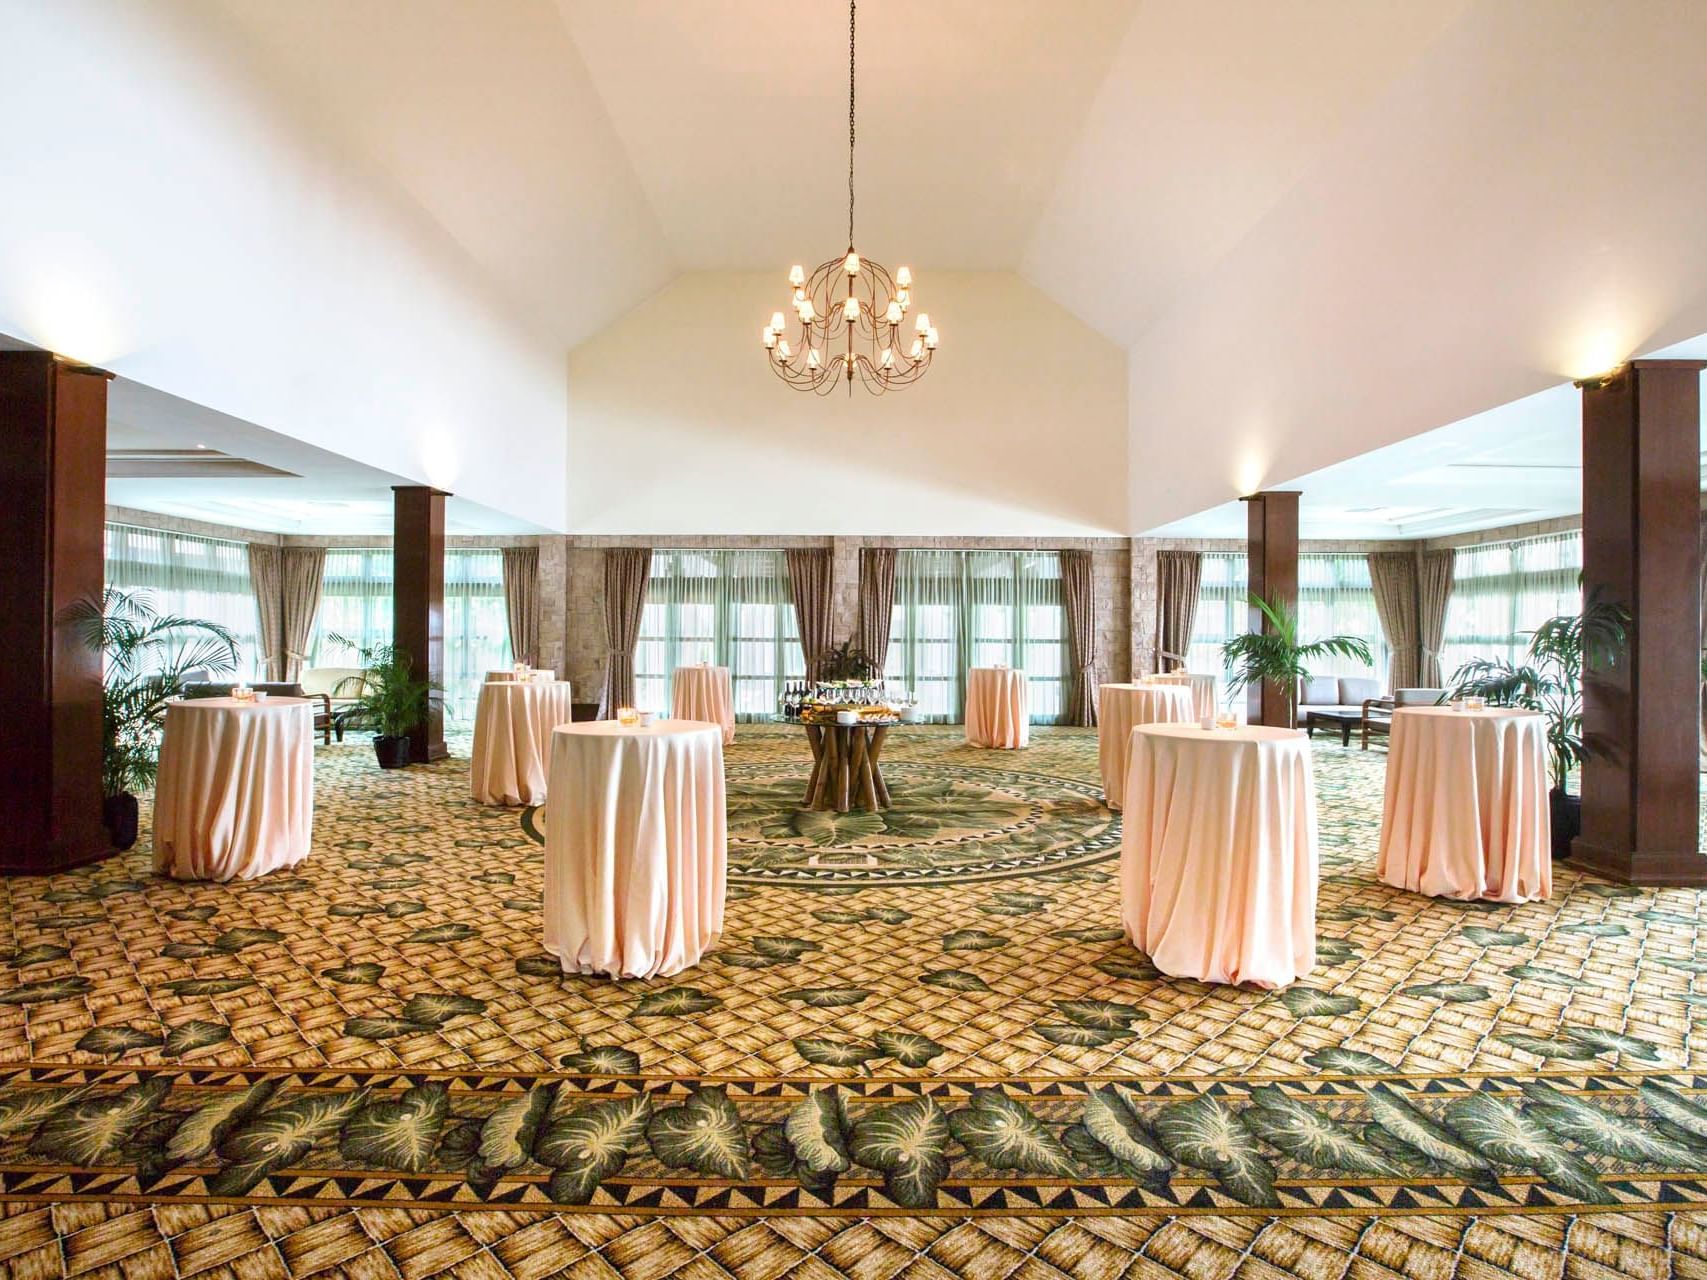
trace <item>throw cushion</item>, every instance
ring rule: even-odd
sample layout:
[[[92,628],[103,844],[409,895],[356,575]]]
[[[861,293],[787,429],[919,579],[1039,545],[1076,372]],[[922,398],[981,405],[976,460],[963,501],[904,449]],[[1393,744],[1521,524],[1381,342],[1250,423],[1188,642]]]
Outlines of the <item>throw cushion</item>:
[[[1339,691],[1339,682],[1333,677],[1310,676],[1303,679],[1300,700],[1301,705],[1331,706],[1340,702]]]

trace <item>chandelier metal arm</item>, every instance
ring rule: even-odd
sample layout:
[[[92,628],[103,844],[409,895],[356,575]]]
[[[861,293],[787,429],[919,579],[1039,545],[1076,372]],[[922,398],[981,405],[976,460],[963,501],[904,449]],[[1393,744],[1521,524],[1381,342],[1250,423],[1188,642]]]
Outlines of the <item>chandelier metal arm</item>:
[[[791,328],[779,310],[762,332],[772,371],[790,386],[824,395],[845,381],[850,395],[856,379],[873,395],[917,381],[931,365],[938,334],[923,312],[917,316],[911,341],[903,326],[911,310],[911,274],[905,267],[893,276],[882,264],[859,257],[854,248],[857,59],[857,0],[849,0],[848,127],[848,248],[845,254],[820,263],[808,277],[799,265],[789,272],[795,323]]]

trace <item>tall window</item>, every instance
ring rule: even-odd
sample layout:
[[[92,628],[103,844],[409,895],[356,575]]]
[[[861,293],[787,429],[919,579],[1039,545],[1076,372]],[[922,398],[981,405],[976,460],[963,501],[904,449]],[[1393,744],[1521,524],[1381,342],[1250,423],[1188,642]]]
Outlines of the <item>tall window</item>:
[[[356,666],[359,660],[356,650],[391,642],[393,619],[393,561],[390,549],[328,549],[324,562],[321,595],[309,665],[320,666]],[[348,646],[339,643],[335,636],[349,642]]]
[[[480,686],[487,671],[507,668],[511,662],[507,616],[502,578],[502,552],[496,549],[448,549],[445,554],[444,599],[444,663],[445,709],[457,726],[471,729]],[[390,642],[393,637],[393,560],[391,550],[375,548],[327,550],[311,665],[354,666],[359,660],[356,650]],[[338,644],[334,636],[350,641],[354,648]]]
[[[1047,551],[900,550],[896,558],[895,601],[885,679],[912,690],[928,720],[958,721],[964,718],[964,677],[968,667],[1004,663],[1027,672],[1032,723],[1057,723],[1063,711],[1063,684],[1068,665],[1059,553]]]
[[[704,662],[730,667],[737,720],[751,721],[775,714],[784,680],[804,678],[805,665],[783,552],[765,549],[663,549],[654,551],[635,655],[635,698],[639,708],[667,714],[671,705],[671,680],[676,667]]]
[[[1363,640],[1368,645],[1374,665],[1366,665],[1352,658],[1332,658],[1312,663],[1312,674],[1386,679],[1389,648],[1381,626],[1366,556],[1362,554],[1303,554],[1299,556],[1299,589],[1298,620],[1300,641],[1307,642],[1345,634]]]
[[[144,592],[152,606],[161,613],[214,622],[229,629],[237,639],[239,653],[236,675],[253,679],[263,672],[264,655],[259,653],[257,612],[249,573],[246,543],[115,523],[105,525],[105,581],[109,587]]]
[[[1247,557],[1242,553],[1211,553],[1202,554],[1199,597],[1190,644],[1186,654],[1188,671],[1221,676],[1224,670],[1221,644],[1248,631]]]
[[[472,729],[479,692],[487,671],[508,668],[512,662],[502,572],[502,552],[497,549],[452,549],[445,552],[444,607],[444,680],[447,710],[460,727]]]
[[[1477,657],[1519,660],[1528,646],[1529,634],[1548,617],[1581,610],[1582,539],[1579,531],[1563,534],[1459,548],[1455,557],[1453,590],[1450,598],[1440,658],[1441,671],[1448,680],[1464,662]]]
[[[1351,659],[1333,659],[1315,664],[1314,675],[1375,676],[1385,672],[1389,650],[1379,620],[1366,558],[1361,554],[1313,553],[1299,556],[1298,626],[1300,641],[1308,642],[1342,634],[1362,639],[1369,645],[1374,663],[1373,669]],[[1187,664],[1191,671],[1220,674],[1224,671],[1221,644],[1250,630],[1247,559],[1243,553],[1207,553],[1203,554],[1200,593]]]

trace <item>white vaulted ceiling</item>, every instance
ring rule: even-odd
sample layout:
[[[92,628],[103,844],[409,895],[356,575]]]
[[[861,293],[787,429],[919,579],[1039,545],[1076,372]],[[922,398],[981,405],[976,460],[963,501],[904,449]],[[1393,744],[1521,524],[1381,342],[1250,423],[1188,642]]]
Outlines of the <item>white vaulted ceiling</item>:
[[[1053,442],[1098,480],[1082,499],[1020,481],[967,530],[1144,532],[1543,391],[1580,372],[1707,331],[1707,77],[1707,4],[1684,0],[1191,0],[862,0],[857,245],[880,262],[911,265],[944,335],[942,382],[985,392],[920,420],[909,485],[955,512],[970,501],[951,461],[987,447],[999,408],[1002,439]],[[145,307],[120,372],[321,447],[363,432],[352,455],[390,474],[419,479],[430,456],[479,501],[537,524],[583,528],[576,495],[622,493],[625,529],[663,528],[676,511],[649,510],[612,461],[648,433],[775,457],[832,438],[858,414],[798,399],[764,376],[755,336],[771,304],[762,276],[839,252],[846,225],[846,7],[837,0],[781,7],[736,0],[85,0],[0,0],[0,18],[24,36],[0,105],[16,117],[72,119],[100,85],[32,73],[91,28],[96,58],[150,47],[114,100],[169,96],[191,65],[217,68],[179,114],[114,134],[72,127],[62,144],[127,174],[126,199],[175,239],[232,253],[157,323]],[[80,196],[67,232],[37,180],[10,234],[22,272],[112,260],[132,279],[77,282],[125,301],[158,298],[180,263],[136,264],[138,247],[164,238],[139,225],[122,244]],[[361,402],[302,373],[327,356],[310,343],[350,267],[362,284],[324,342],[362,347]],[[522,473],[484,456],[478,387],[517,387],[500,425],[539,464]],[[249,204],[222,206],[216,176],[291,119],[307,183],[266,148],[243,172]],[[210,200],[171,188],[186,118],[232,134],[188,176]],[[1051,304],[969,324],[931,299],[933,271],[949,297],[1023,299],[1043,293]],[[10,265],[0,255],[0,330],[51,347],[55,334],[8,297]],[[193,319],[266,338],[250,368],[191,330]],[[303,282],[254,269],[258,253],[276,244],[287,261],[300,242],[320,256]],[[466,369],[455,357],[457,315],[478,312],[485,346]],[[226,232],[271,196],[309,219]],[[1054,411],[999,390],[1031,369],[1052,392]],[[1563,501],[1555,475],[1504,507],[1549,510]],[[506,364],[498,349],[511,324],[539,345]],[[609,373],[614,349],[634,371],[632,396]],[[392,281],[396,312],[363,330]],[[1125,518],[1110,514],[1114,475],[1126,477]],[[1125,441],[1105,421],[1124,399]],[[355,206],[374,230],[345,234]],[[719,408],[683,421],[687,403]]]
[[[681,267],[691,270],[764,270],[840,249],[846,226],[846,11],[833,0],[779,7],[742,0],[557,0]],[[1074,0],[1070,5],[969,0],[868,0],[859,11],[858,246],[881,261],[945,269],[1010,270],[1016,267],[1135,8],[1134,0]]]

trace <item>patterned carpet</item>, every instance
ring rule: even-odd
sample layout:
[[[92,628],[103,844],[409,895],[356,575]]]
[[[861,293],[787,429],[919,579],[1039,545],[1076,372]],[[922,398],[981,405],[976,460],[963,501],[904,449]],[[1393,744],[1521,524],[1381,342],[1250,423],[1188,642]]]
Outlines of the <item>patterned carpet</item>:
[[[564,976],[538,946],[542,813],[484,808],[468,800],[463,761],[381,774],[364,744],[319,749],[315,855],[298,869],[247,885],[183,885],[151,877],[147,847],[79,874],[4,882],[8,969],[0,984],[0,1274],[779,1277],[1453,1274],[1707,1274],[1707,1047],[1693,1020],[1707,1001],[1696,892],[1628,890],[1559,870],[1552,902],[1516,907],[1456,905],[1399,894],[1372,879],[1385,755],[1317,745],[1323,852],[1319,969],[1287,992],[1241,991],[1164,978],[1120,938],[1114,877],[1119,822],[1098,804],[1095,733],[1044,729],[1023,754],[966,749],[952,729],[916,728],[893,734],[884,765],[897,804],[883,816],[798,813],[809,760],[797,730],[746,725],[730,753],[731,894],[725,938],[710,960],[678,978],[632,983]]]

